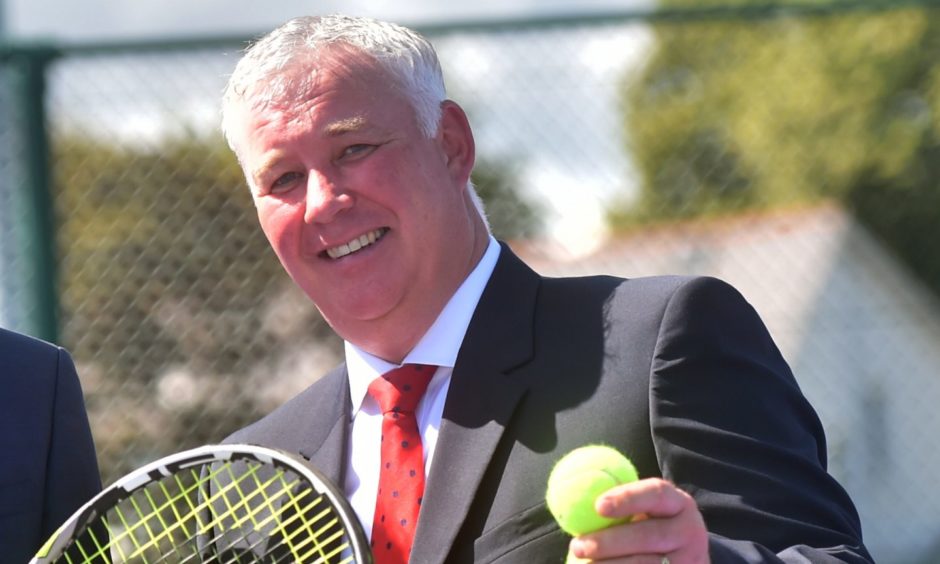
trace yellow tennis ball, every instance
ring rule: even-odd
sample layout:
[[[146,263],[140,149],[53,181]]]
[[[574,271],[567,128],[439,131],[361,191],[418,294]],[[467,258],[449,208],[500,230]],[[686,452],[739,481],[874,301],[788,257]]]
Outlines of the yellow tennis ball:
[[[622,454],[612,447],[601,445],[589,445],[572,450],[558,461],[549,476],[546,497],[548,508],[564,531],[574,536],[585,534],[628,521],[629,518],[613,519],[601,516],[595,510],[594,505],[597,498],[605,492],[616,486],[638,480],[638,476],[633,464]]]

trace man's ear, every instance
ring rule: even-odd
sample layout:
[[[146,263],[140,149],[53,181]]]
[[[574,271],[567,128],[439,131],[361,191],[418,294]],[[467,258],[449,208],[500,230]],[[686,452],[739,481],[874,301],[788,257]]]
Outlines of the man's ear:
[[[475,145],[472,131],[466,114],[458,104],[450,100],[445,100],[441,105],[441,116],[437,137],[443,150],[447,168],[450,172],[455,184],[463,188],[469,179],[475,160]]]

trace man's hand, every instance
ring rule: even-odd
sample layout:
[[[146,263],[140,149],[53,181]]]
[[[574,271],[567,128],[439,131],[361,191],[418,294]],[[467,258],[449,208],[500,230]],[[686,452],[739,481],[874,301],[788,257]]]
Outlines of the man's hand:
[[[707,531],[701,514],[693,498],[669,482],[655,477],[615,487],[599,497],[596,503],[597,513],[609,517],[635,516],[631,522],[577,537],[571,541],[570,549],[573,555],[584,559],[630,563],[671,564],[707,564],[709,560]]]

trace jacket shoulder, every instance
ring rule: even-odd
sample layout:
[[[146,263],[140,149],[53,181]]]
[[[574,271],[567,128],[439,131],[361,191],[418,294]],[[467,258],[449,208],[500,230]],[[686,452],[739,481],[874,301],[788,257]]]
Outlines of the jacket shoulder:
[[[649,303],[658,302],[666,302],[673,299],[676,295],[721,295],[725,296],[739,294],[730,284],[718,278],[708,276],[686,275],[663,275],[629,278],[606,275],[591,275],[572,277],[542,277],[542,291],[566,293],[597,293],[627,297]]]
[[[34,366],[38,359],[45,359],[44,362],[53,363],[60,352],[65,352],[60,347],[33,337],[0,328],[0,365],[12,369],[19,367],[24,368],[28,366]]]
[[[345,364],[341,364],[324,375],[301,392],[262,418],[232,433],[221,442],[225,444],[244,443],[278,447],[280,443],[292,440],[298,429],[306,427],[306,422],[317,419],[326,412],[335,412],[339,403],[348,396],[348,388]]]

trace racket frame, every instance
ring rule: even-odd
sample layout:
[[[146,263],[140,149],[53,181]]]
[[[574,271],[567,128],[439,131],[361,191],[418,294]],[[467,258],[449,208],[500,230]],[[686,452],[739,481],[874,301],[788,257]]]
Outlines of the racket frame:
[[[145,465],[123,476],[86,503],[71,516],[42,547],[29,564],[52,564],[68,549],[75,534],[82,532],[97,519],[101,518],[121,501],[132,497],[134,493],[150,484],[195,466],[209,466],[215,463],[234,463],[239,461],[258,462],[274,467],[288,470],[304,478],[316,493],[324,495],[333,506],[350,541],[350,547],[356,564],[369,564],[373,562],[367,539],[355,514],[342,492],[333,483],[301,456],[277,449],[247,444],[220,444],[202,446],[172,454]]]

